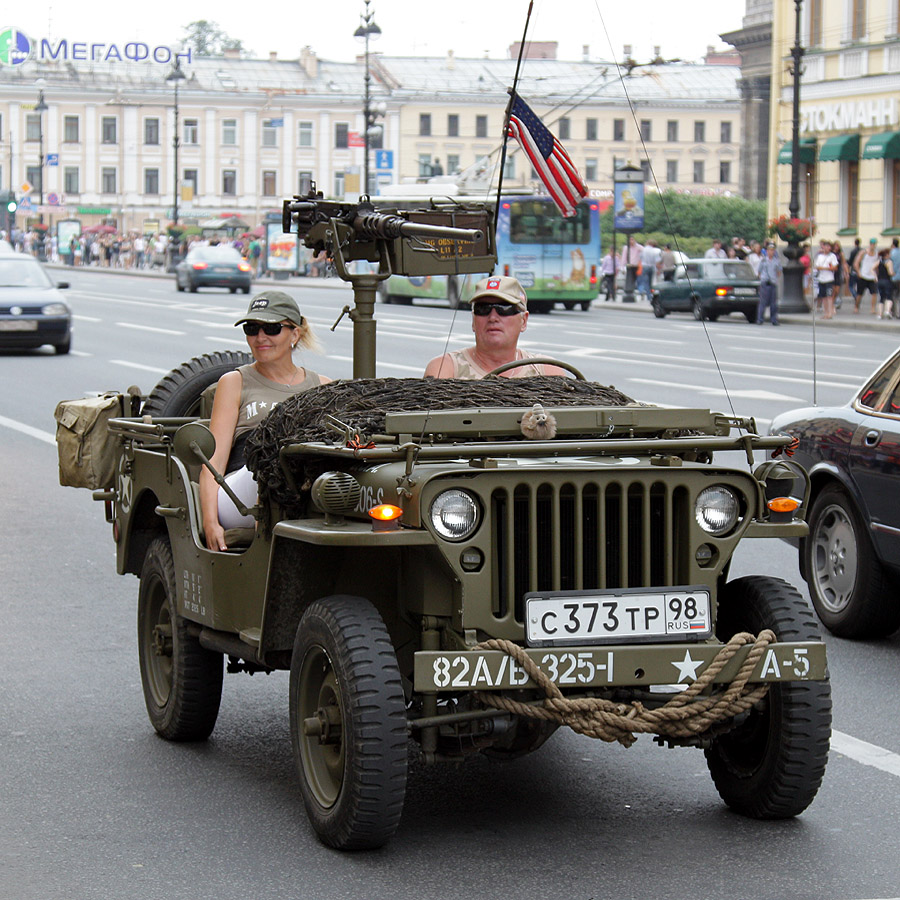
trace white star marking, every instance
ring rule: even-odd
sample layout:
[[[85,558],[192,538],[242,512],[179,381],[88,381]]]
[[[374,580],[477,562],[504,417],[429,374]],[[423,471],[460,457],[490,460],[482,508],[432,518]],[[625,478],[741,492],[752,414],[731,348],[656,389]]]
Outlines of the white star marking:
[[[267,404],[265,401],[261,401],[259,405],[261,409],[263,409],[267,408]]]
[[[693,660],[690,655],[690,651],[686,649],[684,660],[680,662],[673,661],[671,664],[679,670],[680,675],[678,683],[688,679],[692,680],[696,680],[697,676],[697,668],[702,664],[703,660]]]

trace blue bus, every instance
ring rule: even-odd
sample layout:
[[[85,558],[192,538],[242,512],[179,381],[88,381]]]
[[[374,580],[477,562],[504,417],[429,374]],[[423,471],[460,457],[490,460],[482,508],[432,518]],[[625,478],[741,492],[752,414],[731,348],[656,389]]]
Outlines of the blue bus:
[[[579,306],[586,311],[600,292],[600,207],[596,200],[583,200],[572,217],[564,218],[550,198],[535,196],[502,196],[500,203],[497,230],[497,273],[516,277],[527,291],[530,311],[549,312],[557,302],[569,310]],[[384,302],[409,304],[416,298],[447,301],[453,309],[466,305],[479,276],[425,276],[409,278],[394,275],[380,287],[380,297]],[[421,207],[424,201],[378,197],[384,204],[402,208]],[[456,195],[453,200],[465,199]]]

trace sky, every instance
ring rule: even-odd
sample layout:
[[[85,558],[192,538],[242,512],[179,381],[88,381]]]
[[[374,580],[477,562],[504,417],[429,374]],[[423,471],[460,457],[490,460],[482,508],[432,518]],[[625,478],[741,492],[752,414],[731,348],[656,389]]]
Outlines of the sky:
[[[364,8],[364,0],[292,0],[268,5],[224,0],[214,3],[191,0],[153,0],[149,3],[103,3],[99,7],[59,0],[35,0],[14,11],[10,3],[0,25],[19,28],[32,38],[116,44],[121,49],[131,40],[175,47],[184,36],[184,26],[198,19],[214,20],[227,35],[241,40],[256,58],[266,58],[274,50],[281,59],[295,59],[306,44],[321,58],[349,61],[362,52],[363,44],[353,37]],[[718,34],[740,28],[745,6],[744,0],[714,3],[709,0],[615,0],[535,0],[527,38],[559,41],[559,59],[579,60],[586,43],[592,59],[621,59],[623,44],[631,44],[637,62],[649,60],[658,44],[663,57],[699,61],[709,45],[726,48]],[[416,0],[372,0],[370,9],[383,34],[369,48],[392,56],[444,56],[450,49],[459,57],[506,58],[508,45],[521,38],[529,0],[451,0],[439,3]]]

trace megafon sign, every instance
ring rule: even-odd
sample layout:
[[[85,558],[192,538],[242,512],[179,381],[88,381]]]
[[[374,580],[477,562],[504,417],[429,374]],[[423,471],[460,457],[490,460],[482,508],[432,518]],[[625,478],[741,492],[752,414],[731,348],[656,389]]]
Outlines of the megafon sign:
[[[142,42],[130,42],[121,47],[115,43],[81,42],[62,39],[54,43],[45,38],[35,42],[15,26],[0,27],[0,65],[12,67],[24,64],[29,59],[102,62],[135,62],[150,61],[161,64],[172,63],[177,56],[191,63],[191,49],[178,53],[166,46],[151,46]]]

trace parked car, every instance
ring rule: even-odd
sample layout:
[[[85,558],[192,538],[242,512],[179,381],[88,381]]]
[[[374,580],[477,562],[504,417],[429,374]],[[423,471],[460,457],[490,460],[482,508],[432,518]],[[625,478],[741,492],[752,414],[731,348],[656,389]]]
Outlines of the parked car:
[[[836,635],[850,638],[885,636],[900,628],[900,597],[897,592],[897,579],[900,574],[900,350],[878,369],[848,405],[835,408],[807,408],[784,413],[773,420],[770,433],[788,433],[800,441],[792,457],[809,471],[812,491],[808,503],[809,536],[799,541],[800,571],[808,584],[812,602],[822,622]]]
[[[187,289],[194,293],[201,287],[227,287],[232,294],[241,289],[245,294],[250,292],[252,267],[234,247],[224,245],[192,247],[183,260],[176,265],[175,270],[177,291],[183,291]]]
[[[0,254],[0,349],[36,348],[46,344],[52,344],[57,354],[69,353],[71,345],[71,311],[59,290],[69,288],[68,282],[53,282],[34,256],[12,252]]]
[[[690,259],[676,266],[673,282],[658,281],[652,290],[651,301],[654,313],[659,318],[665,317],[669,312],[692,312],[695,318],[715,321],[719,316],[735,312],[742,313],[750,323],[755,322],[758,308],[758,279],[751,265],[743,260],[719,259]]]

